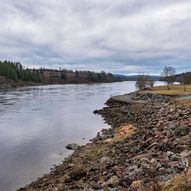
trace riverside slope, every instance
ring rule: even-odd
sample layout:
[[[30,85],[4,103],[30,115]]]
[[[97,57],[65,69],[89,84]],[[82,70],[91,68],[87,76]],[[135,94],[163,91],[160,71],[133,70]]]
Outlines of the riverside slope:
[[[101,115],[107,123],[111,125],[110,129],[101,131],[92,141],[84,146],[82,146],[69,157],[60,165],[54,168],[49,174],[45,175],[24,188],[19,189],[19,191],[57,191],[82,190],[87,191],[100,190],[117,190],[121,191],[152,190],[160,190],[164,189],[161,185],[171,179],[176,175],[186,171],[189,167],[189,163],[191,154],[191,106],[179,105],[170,101],[170,97],[150,94],[141,94],[135,92],[130,94],[122,96],[118,96],[111,98],[107,101],[107,107],[94,112]]]

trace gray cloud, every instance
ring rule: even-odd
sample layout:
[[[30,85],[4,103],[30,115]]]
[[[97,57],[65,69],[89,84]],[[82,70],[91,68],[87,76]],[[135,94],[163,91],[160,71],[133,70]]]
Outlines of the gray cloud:
[[[105,70],[109,72],[119,73],[136,73],[141,72],[156,73],[160,73],[161,68],[165,65],[172,65],[176,67],[178,71],[190,70],[191,50],[191,37],[190,33],[191,29],[191,0],[120,0],[116,1],[108,0],[40,0],[36,1],[28,0],[0,0],[1,5],[0,20],[1,24],[0,37],[0,59],[6,59],[20,61],[25,65],[31,67],[45,66],[51,68],[58,67],[78,69]]]

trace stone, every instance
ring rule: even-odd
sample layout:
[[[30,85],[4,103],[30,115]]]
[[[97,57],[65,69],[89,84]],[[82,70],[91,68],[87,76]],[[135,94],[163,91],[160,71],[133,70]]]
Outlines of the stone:
[[[130,187],[132,188],[130,189],[134,189],[137,190],[141,189],[142,185],[140,180],[136,180],[138,181],[133,181]]]
[[[167,151],[166,154],[169,159],[172,155],[174,155],[174,153],[170,151]]]
[[[190,157],[191,155],[191,151],[187,150],[183,151],[180,153],[180,155],[181,157],[186,158]]]
[[[128,187],[132,184],[132,180],[127,176],[125,176],[120,179],[120,183],[118,183],[122,186],[125,186],[123,187],[130,188]]]
[[[188,169],[189,163],[187,159],[181,159],[178,164],[177,167],[182,170],[186,169],[187,167]]]
[[[148,149],[152,148],[156,149],[160,148],[160,144],[156,142],[152,143],[148,148]]]
[[[136,177],[139,173],[140,172],[137,166],[135,165],[131,165],[128,169],[129,170],[125,173],[130,177],[133,178],[137,178]]]
[[[112,187],[114,187],[118,185],[119,183],[119,178],[118,177],[114,175],[115,176],[113,176],[107,181],[102,184],[103,187],[107,186]]]
[[[112,160],[108,157],[102,157],[100,160],[101,165],[102,164],[106,164],[112,162]]]
[[[181,127],[177,127],[174,132],[175,135],[178,136],[184,136],[188,134],[189,132],[189,128],[184,126],[183,127],[179,126]]]
[[[77,166],[73,168],[68,175],[70,178],[70,179],[75,180],[79,180],[85,176],[86,176],[87,173],[86,172],[84,168],[80,166]]]
[[[74,143],[66,145],[66,148],[70,150],[75,150],[75,151],[79,149],[80,147],[78,144]]]
[[[153,158],[154,159],[150,159],[152,160],[150,161],[153,167],[158,168],[160,168],[160,166],[157,160]]]

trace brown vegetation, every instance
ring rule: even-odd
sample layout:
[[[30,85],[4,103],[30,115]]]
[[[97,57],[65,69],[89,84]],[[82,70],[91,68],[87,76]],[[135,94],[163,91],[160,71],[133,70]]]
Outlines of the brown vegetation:
[[[158,86],[153,88],[149,90],[143,91],[143,93],[148,92],[155,94],[165,95],[174,96],[190,95],[191,95],[191,85],[186,85],[186,91],[184,91],[184,85],[170,85],[168,89],[166,86]]]

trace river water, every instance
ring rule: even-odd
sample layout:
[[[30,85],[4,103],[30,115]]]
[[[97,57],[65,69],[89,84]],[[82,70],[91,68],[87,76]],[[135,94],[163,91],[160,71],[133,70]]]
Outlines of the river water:
[[[72,152],[64,148],[69,143],[85,144],[92,138],[103,128],[108,128],[107,124],[104,124],[100,116],[95,115],[92,113],[95,109],[99,109],[103,107],[106,100],[111,96],[130,92],[135,90],[135,82],[121,82],[119,83],[98,84],[90,85],[56,85],[21,88],[0,91],[0,191],[12,191],[29,183],[45,173],[49,172],[50,168],[55,164],[59,164],[63,159]]]

